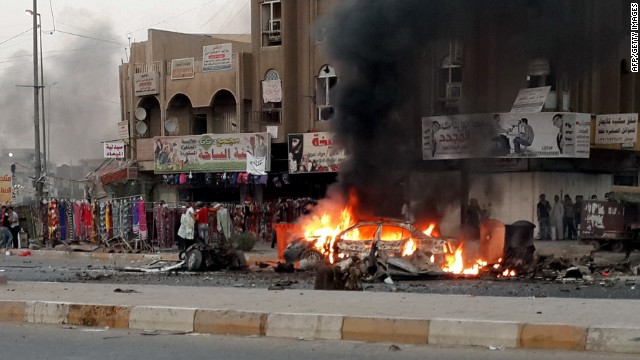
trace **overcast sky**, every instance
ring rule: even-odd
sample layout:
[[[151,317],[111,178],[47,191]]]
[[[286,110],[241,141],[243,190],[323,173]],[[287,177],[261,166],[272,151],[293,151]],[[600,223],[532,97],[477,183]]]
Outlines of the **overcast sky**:
[[[42,19],[45,86],[45,95],[51,99],[45,102],[46,120],[50,125],[50,159],[59,164],[86,158],[102,158],[102,141],[114,139],[116,135],[116,124],[119,119],[118,64],[127,61],[129,37],[133,43],[146,40],[148,28],[188,33],[250,33],[250,0],[38,0],[38,11]],[[0,99],[0,148],[34,148],[33,111],[33,89],[15,85],[33,85],[33,57],[32,18],[24,10],[33,8],[33,0],[0,0]]]

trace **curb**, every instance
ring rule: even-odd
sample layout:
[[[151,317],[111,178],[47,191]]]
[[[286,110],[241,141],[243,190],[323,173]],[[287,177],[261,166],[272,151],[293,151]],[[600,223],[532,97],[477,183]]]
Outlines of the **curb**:
[[[258,336],[308,339],[353,340],[358,341],[390,343],[477,346],[493,347],[606,352],[640,354],[640,327],[589,327],[560,324],[545,324],[474,320],[446,319],[419,319],[345,316],[328,314],[270,313],[212,309],[201,309],[159,306],[121,306],[98,304],[84,304],[38,301],[0,301],[0,322],[36,323],[41,324],[69,324],[73,325],[189,332],[243,336]]]
[[[149,261],[160,260],[175,261],[179,260],[178,253],[154,254],[145,253],[137,254],[123,253],[89,252],[77,251],[55,250],[30,250],[31,256],[35,257],[54,258],[71,258],[75,259],[82,258],[90,258],[104,260],[136,261],[143,260]],[[277,254],[272,254],[250,253],[245,253],[246,260],[251,264],[256,262],[273,261],[277,261]],[[21,250],[11,250],[11,256],[17,256]]]

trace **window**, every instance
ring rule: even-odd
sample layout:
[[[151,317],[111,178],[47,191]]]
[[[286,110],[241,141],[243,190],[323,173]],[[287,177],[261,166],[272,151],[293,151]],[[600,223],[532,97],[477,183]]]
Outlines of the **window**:
[[[552,67],[548,59],[534,59],[529,62],[529,66],[527,80],[527,87],[530,88],[542,87],[547,86],[551,86],[551,91],[555,91],[556,87],[556,77]]]
[[[261,5],[261,15],[262,37],[262,46],[272,46],[281,45],[281,4],[280,0],[264,0]]]
[[[327,121],[331,119],[335,111],[333,106],[334,92],[334,88],[337,82],[337,77],[334,68],[328,65],[323,65],[316,80],[316,104],[318,108],[318,121]]]
[[[438,107],[440,113],[449,113],[457,111],[462,95],[463,46],[457,41],[448,41],[448,53],[442,60],[438,74]]]
[[[281,80],[279,74],[276,70],[270,69],[265,75],[264,80],[262,83],[262,97],[263,101],[261,113],[261,122],[272,123],[280,123],[282,104],[282,93]]]

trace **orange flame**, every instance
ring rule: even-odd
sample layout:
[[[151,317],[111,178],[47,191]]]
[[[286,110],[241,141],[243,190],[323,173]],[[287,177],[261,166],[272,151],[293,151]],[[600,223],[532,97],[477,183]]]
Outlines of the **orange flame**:
[[[335,219],[328,213],[322,214],[320,217],[316,216],[307,224],[304,230],[304,235],[307,240],[314,242],[314,247],[324,255],[324,256],[329,258],[330,263],[334,263],[335,260],[333,251],[336,237],[340,232],[351,226],[355,223],[350,207],[346,207],[341,211],[339,219]]]
[[[423,231],[424,234],[428,236],[431,236],[433,231],[435,228],[435,224],[433,223],[429,225],[427,229]]]
[[[409,256],[413,254],[417,248],[416,244],[412,238],[410,238],[405,245],[402,254],[402,256]]]
[[[465,264],[463,256],[463,249],[461,244],[456,250],[454,254],[448,253],[445,254],[445,258],[446,264],[442,268],[443,271],[452,273],[456,274],[471,275],[478,275],[481,268],[486,266],[487,262],[481,259],[477,259],[474,264],[470,267],[465,268]]]

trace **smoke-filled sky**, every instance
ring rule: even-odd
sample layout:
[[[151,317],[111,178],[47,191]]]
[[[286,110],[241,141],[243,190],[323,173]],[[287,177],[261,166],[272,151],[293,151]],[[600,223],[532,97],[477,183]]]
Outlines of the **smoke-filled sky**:
[[[118,65],[127,61],[129,38],[134,42],[146,40],[148,28],[189,33],[250,33],[250,0],[194,0],[172,1],[142,0],[38,0],[37,11],[41,16],[43,35],[42,49],[44,54],[45,114],[46,122],[51,125],[49,130],[50,152],[49,156],[52,161],[60,164],[87,158],[102,158],[102,141],[116,139],[116,125],[119,120]],[[26,9],[32,9],[33,0],[2,0],[0,4],[0,95],[0,148],[34,148],[33,89],[15,85],[33,85],[33,51],[32,18],[24,13]]]

